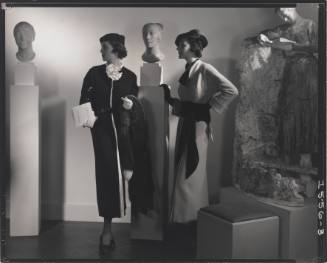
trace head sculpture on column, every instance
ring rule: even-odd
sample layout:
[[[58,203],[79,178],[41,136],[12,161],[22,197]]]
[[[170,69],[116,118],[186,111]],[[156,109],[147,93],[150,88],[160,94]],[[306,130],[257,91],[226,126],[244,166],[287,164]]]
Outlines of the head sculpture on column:
[[[143,26],[142,34],[143,32],[143,38],[146,48],[145,52],[142,56],[143,61],[150,63],[153,63],[158,62],[164,59],[164,55],[161,51],[159,46],[161,39],[163,29],[163,25],[159,23],[148,23]]]
[[[33,60],[35,56],[35,54],[32,47],[32,42],[34,41],[35,37],[35,32],[33,26],[27,22],[19,22],[15,27],[13,32],[16,43],[18,47],[18,51],[16,54],[17,59],[22,62],[28,62]]]

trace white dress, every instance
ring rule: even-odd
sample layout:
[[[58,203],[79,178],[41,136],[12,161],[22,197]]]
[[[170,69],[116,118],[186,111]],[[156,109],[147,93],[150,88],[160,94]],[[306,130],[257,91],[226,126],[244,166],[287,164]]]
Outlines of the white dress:
[[[186,167],[187,149],[184,150],[179,162],[175,167],[173,191],[171,202],[171,211],[170,218],[171,222],[180,223],[184,223],[196,220],[199,209],[203,207],[208,206],[209,202],[208,188],[206,167],[207,159],[207,152],[209,139],[209,128],[206,122],[200,121],[195,124],[195,136],[196,144],[199,155],[199,162],[194,172],[186,179]],[[198,59],[190,68],[189,79],[186,86],[180,84],[178,91],[181,101],[190,101],[196,103],[209,103],[218,113],[222,112],[238,93],[236,87],[212,66]],[[181,128],[184,120],[180,116],[177,131],[176,144],[183,134],[181,132]]]

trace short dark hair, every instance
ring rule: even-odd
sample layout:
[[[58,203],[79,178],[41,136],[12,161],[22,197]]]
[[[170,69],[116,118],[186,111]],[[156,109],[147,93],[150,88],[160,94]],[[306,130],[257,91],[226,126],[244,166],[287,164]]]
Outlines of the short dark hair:
[[[190,44],[191,50],[195,55],[195,56],[199,58],[202,57],[202,51],[208,44],[207,38],[204,35],[200,34],[199,30],[195,29],[188,32],[184,33],[178,35],[175,41],[175,45],[178,46],[181,41],[185,40]]]
[[[101,43],[104,42],[109,42],[112,47],[113,47],[113,51],[112,52],[117,54],[118,58],[122,59],[123,58],[127,56],[127,50],[125,46],[125,37],[122,35],[120,35],[115,33],[111,33],[103,36],[99,39]]]

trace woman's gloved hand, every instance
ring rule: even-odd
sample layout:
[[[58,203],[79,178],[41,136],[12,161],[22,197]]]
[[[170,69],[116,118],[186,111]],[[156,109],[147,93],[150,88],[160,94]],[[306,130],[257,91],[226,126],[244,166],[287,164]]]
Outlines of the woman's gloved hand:
[[[133,105],[133,101],[126,97],[123,97],[121,98],[123,102],[123,108],[127,110],[130,110],[131,109]]]
[[[167,102],[172,106],[174,105],[172,104],[178,100],[176,99],[171,97],[171,88],[166,84],[161,84],[159,87],[163,88],[164,92],[164,97]]]

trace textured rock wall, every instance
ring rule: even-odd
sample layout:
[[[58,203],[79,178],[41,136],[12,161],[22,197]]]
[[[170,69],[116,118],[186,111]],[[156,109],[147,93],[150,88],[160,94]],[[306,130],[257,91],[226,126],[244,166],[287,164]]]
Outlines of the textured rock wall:
[[[279,129],[277,112],[278,100],[278,96],[282,83],[282,77],[285,64],[285,60],[281,51],[274,50],[269,47],[263,47],[257,44],[254,44],[249,41],[244,41],[242,51],[241,58],[239,62],[240,84],[240,95],[238,107],[236,112],[234,150],[234,182],[238,184],[242,165],[246,162],[253,160],[278,162],[278,148],[276,144]]]

